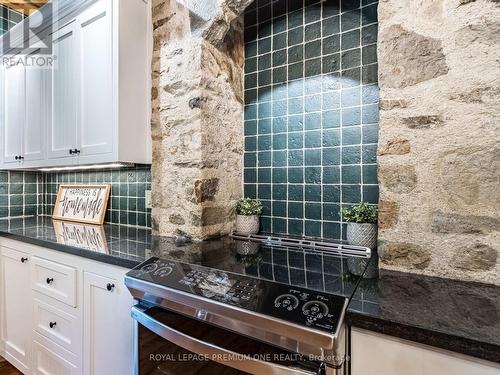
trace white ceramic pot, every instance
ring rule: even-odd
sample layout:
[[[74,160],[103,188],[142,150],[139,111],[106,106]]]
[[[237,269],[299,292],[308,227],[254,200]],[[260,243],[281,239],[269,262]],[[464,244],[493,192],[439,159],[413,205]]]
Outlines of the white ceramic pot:
[[[240,234],[250,235],[251,234],[257,234],[260,228],[260,224],[259,215],[246,216],[242,215],[236,215],[236,232]]]
[[[347,231],[346,235],[348,243],[351,245],[368,247],[372,250],[375,250],[377,245],[377,225],[369,223],[347,223]]]

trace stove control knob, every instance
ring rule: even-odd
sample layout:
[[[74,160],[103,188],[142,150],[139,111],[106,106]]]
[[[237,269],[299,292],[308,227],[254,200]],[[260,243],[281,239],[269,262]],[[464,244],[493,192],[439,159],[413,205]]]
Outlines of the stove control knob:
[[[299,303],[299,300],[294,296],[290,294],[284,294],[279,296],[275,299],[274,304],[275,308],[282,308],[286,310],[291,311],[298,307]]]

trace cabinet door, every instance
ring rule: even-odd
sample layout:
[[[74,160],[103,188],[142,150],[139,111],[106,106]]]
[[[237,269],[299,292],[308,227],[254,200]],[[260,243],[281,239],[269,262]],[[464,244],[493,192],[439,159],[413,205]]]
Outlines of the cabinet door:
[[[43,160],[45,156],[46,132],[50,117],[51,85],[51,69],[29,68],[26,71],[26,118],[23,139],[23,150],[24,162],[29,166],[29,161],[34,161]]]
[[[79,136],[79,143],[81,152],[80,157],[109,153],[113,151],[113,136],[115,124],[113,120],[114,107],[113,98],[113,57],[112,8],[112,0],[98,2],[80,15],[77,20],[79,29],[80,66],[81,72],[80,99],[81,114]]]
[[[50,122],[48,134],[48,157],[52,158],[71,157],[69,151],[77,148],[78,110],[79,81],[78,56],[78,39],[76,23],[72,23],[62,28],[53,34],[53,45],[54,53],[57,57],[56,65],[52,69],[51,95],[52,103],[52,118]]]
[[[84,324],[83,328],[84,336],[84,358],[83,373],[89,375],[131,375],[133,371],[133,321],[130,315],[130,310],[133,303],[133,299],[120,278],[120,281],[97,275],[89,272],[84,272]]]
[[[22,145],[23,129],[25,121],[25,69],[21,64],[16,66],[6,67],[4,71],[4,102],[3,106],[4,110],[3,117],[3,160],[4,164],[20,163],[17,157],[22,156]]]
[[[351,344],[352,350],[351,361],[351,375],[377,374],[390,375],[467,375],[471,374],[478,375],[495,375],[500,373],[500,366],[495,363],[491,363],[455,353],[418,344],[405,340],[373,332],[353,328],[351,332]]]
[[[33,356],[32,375],[81,375],[81,371],[72,361],[76,362],[77,360],[76,356],[72,353],[67,352],[63,349],[56,345],[55,345],[43,336],[36,333],[34,333],[33,348]]]
[[[30,275],[29,266],[29,257],[27,254],[7,248],[0,248],[0,261],[1,265],[0,278],[2,319],[1,324],[1,335],[5,348],[5,358],[25,373],[29,371],[29,362],[30,360],[29,349],[31,345],[32,317],[32,303],[29,279]]]

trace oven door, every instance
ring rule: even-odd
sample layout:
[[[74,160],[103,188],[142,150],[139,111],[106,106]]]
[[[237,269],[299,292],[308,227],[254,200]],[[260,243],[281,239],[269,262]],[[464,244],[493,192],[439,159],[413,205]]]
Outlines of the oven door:
[[[156,307],[145,309],[138,305],[132,308],[132,317],[137,321],[136,328],[136,375],[158,374],[179,375],[241,375],[245,374],[268,375],[313,375],[324,374],[323,364],[316,362],[307,361],[298,354],[286,351],[264,343],[167,310]]]

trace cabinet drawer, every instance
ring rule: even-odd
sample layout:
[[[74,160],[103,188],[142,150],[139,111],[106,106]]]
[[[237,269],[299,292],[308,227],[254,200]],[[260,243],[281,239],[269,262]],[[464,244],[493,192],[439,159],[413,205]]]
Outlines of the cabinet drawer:
[[[50,339],[64,348],[76,354],[79,352],[79,337],[78,322],[76,317],[37,299],[34,299],[34,329],[42,335]]]
[[[49,348],[44,341],[42,337],[35,335],[32,348],[33,352],[33,370],[32,374],[37,375],[78,375],[80,371],[77,366],[70,361],[75,358],[59,349]]]
[[[76,295],[76,281],[77,269],[73,267],[36,257],[33,257],[31,262],[32,278],[32,286],[34,290],[60,301],[70,306],[75,307],[77,306]]]

